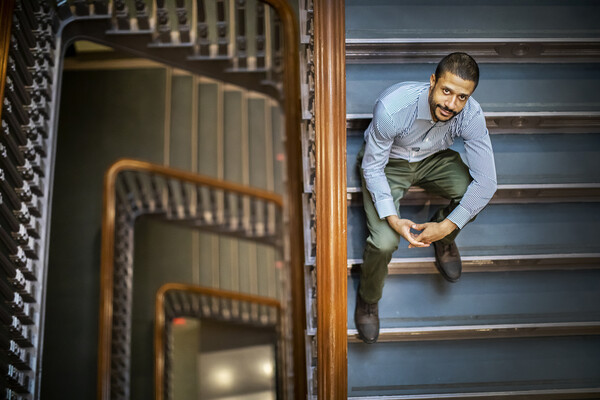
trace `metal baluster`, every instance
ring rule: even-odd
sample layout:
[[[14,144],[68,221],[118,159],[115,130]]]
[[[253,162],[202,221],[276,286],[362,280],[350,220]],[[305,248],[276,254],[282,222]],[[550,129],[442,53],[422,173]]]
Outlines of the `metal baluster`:
[[[93,1],[94,7],[94,13],[97,15],[101,15],[108,14],[108,0],[95,0]]]
[[[208,24],[206,21],[206,15],[205,4],[204,0],[197,0],[197,36],[198,54],[201,56],[210,56],[210,41],[208,35],[209,30],[208,28]]]
[[[124,0],[114,0],[113,5],[114,9],[113,13],[117,21],[117,30],[130,30],[130,21],[129,10]]]
[[[174,336],[172,330],[172,319],[168,318],[165,324],[165,328],[164,335],[165,335],[164,350],[165,357],[164,362],[164,373],[166,377],[164,380],[164,399],[169,400],[173,398],[172,378],[173,380],[172,364],[174,344]]]
[[[75,8],[75,14],[78,16],[88,16],[90,13],[88,0],[75,0],[73,1]]]
[[[140,30],[150,30],[149,16],[147,6],[145,0],[135,0],[136,16],[138,28]]]
[[[148,212],[153,213],[157,212],[156,198],[154,194],[152,186],[151,177],[149,174],[140,174],[142,173],[136,175],[136,179],[137,185],[142,196],[144,206],[147,208]]]
[[[187,11],[185,7],[185,0],[176,0],[176,11],[180,41],[180,43],[190,43],[190,26],[187,15]]]
[[[135,176],[139,173],[126,171],[126,172],[121,173],[120,178],[124,187],[126,191],[127,196],[135,214],[140,214],[145,211],[142,197],[138,189],[138,186],[135,181]]]
[[[218,51],[218,55],[223,56],[228,56],[229,54],[228,47],[229,43],[228,30],[228,24],[226,19],[225,0],[217,0],[217,19]]]
[[[260,69],[265,67],[266,44],[265,27],[265,5],[259,0],[257,0],[256,5],[256,68]]]
[[[236,0],[236,14],[235,18],[236,30],[236,50],[237,68],[247,68],[247,49],[246,26],[246,0]]]
[[[169,19],[168,10],[165,5],[165,0],[157,0],[156,7],[156,16],[158,36],[158,40],[163,43],[171,43],[171,28],[169,23]]]
[[[166,186],[164,178],[152,174],[151,179],[152,193],[155,199],[156,204],[159,209],[166,213],[169,207],[168,202],[168,190]]]
[[[282,36],[282,28],[280,19],[277,14],[278,13],[274,13],[273,24],[273,29],[272,33],[273,37],[272,69],[273,73],[273,80],[277,82],[281,82],[281,77],[283,70],[283,55],[282,42],[281,38]]]
[[[61,20],[65,20],[73,16],[72,15],[72,14],[67,0],[58,0],[56,3],[56,10],[58,14],[58,16]]]

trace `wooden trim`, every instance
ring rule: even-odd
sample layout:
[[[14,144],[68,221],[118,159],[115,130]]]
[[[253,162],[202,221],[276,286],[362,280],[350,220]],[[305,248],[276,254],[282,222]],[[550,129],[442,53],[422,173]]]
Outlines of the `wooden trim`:
[[[164,380],[165,358],[164,350],[165,346],[165,339],[164,334],[166,323],[164,304],[167,291],[183,291],[215,297],[268,306],[273,307],[277,310],[277,321],[278,327],[281,323],[281,306],[279,301],[270,298],[211,288],[179,283],[168,283],[161,286],[157,292],[155,300],[154,348],[154,370],[155,400],[164,400]],[[279,326],[279,331],[281,337],[281,331]],[[277,368],[281,368],[280,364]]]
[[[475,325],[447,326],[404,328],[382,328],[377,342],[437,341],[460,340],[471,340],[513,338],[571,336],[600,335],[600,322],[587,322],[545,323],[517,324]],[[357,330],[352,329],[348,331],[348,343],[362,343],[358,336]]]
[[[323,400],[346,399],[347,395],[347,288],[346,265],[347,252],[346,161],[346,98],[345,65],[345,0],[314,0],[314,40],[315,96],[316,179],[315,183],[316,203],[316,220],[317,318],[317,331],[318,363],[317,368],[318,398]]]
[[[130,159],[121,159],[116,162],[107,170],[104,181],[101,253],[100,301],[99,324],[98,365],[98,400],[110,400],[111,343],[112,339],[113,307],[114,254],[115,240],[116,196],[116,185],[119,174],[124,171],[142,171],[165,176],[197,184],[263,199],[273,203],[278,207],[283,207],[282,197],[274,193],[220,180],[190,172],[142,161]]]
[[[299,54],[299,33],[298,22],[294,12],[287,0],[262,0],[277,10],[283,30],[283,104],[285,120],[287,185],[286,210],[288,221],[289,253],[289,262],[292,297],[292,316],[294,372],[294,390],[296,399],[307,399],[306,345],[305,340],[306,321],[305,317],[304,256],[304,239],[302,215],[302,198],[303,186],[301,138],[301,104]]]
[[[4,98],[4,91],[6,80],[6,73],[8,61],[10,43],[12,22],[12,16],[15,3],[15,0],[1,0],[0,3],[0,118],[2,114],[2,102]]]

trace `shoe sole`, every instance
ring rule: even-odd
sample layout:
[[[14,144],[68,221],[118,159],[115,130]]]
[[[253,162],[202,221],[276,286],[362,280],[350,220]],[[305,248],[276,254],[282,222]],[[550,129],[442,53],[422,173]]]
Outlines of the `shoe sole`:
[[[357,337],[365,343],[368,344],[373,344],[377,342],[378,338],[378,335],[375,339],[371,340],[368,340],[365,338],[359,333],[358,332]]]
[[[441,267],[437,261],[435,261],[434,264],[439,273],[441,274],[443,278],[449,282],[453,283],[457,282],[460,278],[460,276],[457,278],[453,279],[449,277]]]

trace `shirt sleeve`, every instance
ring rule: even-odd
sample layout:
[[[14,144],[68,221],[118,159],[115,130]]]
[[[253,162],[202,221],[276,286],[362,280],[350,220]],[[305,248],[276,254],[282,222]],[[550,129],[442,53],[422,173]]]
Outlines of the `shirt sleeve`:
[[[384,168],[388,162],[391,149],[396,133],[394,122],[389,112],[379,100],[374,107],[373,115],[373,119],[369,127],[365,133],[365,150],[361,166],[363,175],[367,189],[371,195],[375,207],[380,218],[383,219],[390,215],[398,215],[398,210],[396,209],[388,182],[384,172]]]
[[[480,111],[467,125],[462,132],[462,136],[464,141],[465,153],[470,174],[473,179],[466,191],[461,201],[447,218],[453,222],[460,228],[479,213],[488,203],[497,189],[496,171],[490,136],[485,124],[485,118]]]

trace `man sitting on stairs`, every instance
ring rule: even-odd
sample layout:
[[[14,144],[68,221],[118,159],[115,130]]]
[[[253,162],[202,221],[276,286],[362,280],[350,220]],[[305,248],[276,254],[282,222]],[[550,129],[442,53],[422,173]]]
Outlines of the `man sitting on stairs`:
[[[409,248],[434,246],[437,269],[447,281],[456,282],[460,277],[462,268],[460,256],[454,240],[461,229],[483,209],[496,191],[496,174],[491,142],[481,107],[471,96],[478,84],[479,70],[475,59],[464,53],[452,53],[442,59],[427,83],[405,82],[392,85],[381,94],[375,103],[372,120],[364,135],[365,143],[357,158],[361,166],[363,199],[369,233],[364,253],[355,312],[355,323],[361,339],[367,343],[375,343],[379,335],[378,301],[381,297],[388,264],[402,237],[409,242]],[[399,212],[400,200],[412,184],[418,186],[430,193],[450,200],[448,206],[438,209],[429,223],[417,223],[401,217]],[[468,167],[463,162],[459,154],[449,148],[457,137],[463,138]]]

